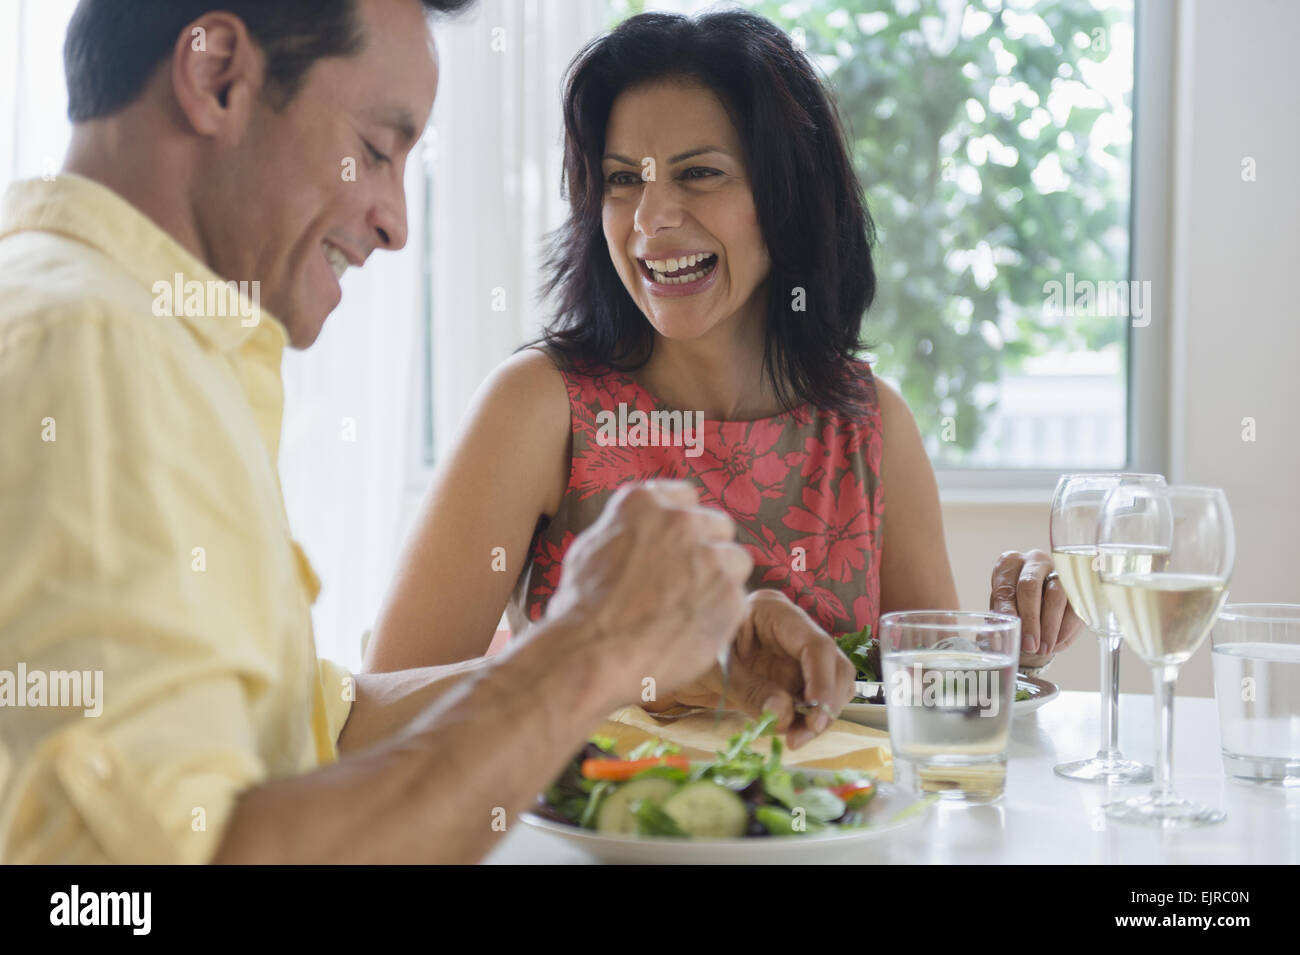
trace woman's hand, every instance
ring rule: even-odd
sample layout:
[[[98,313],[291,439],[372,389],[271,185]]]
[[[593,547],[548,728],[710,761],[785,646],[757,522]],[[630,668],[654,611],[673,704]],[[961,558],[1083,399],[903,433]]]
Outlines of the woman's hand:
[[[1069,646],[1083,627],[1083,623],[1071,607],[1049,553],[1038,549],[1026,552],[1008,551],[1000,555],[993,570],[991,586],[990,610],[1020,617],[1022,637],[1020,662],[1023,667],[1043,666],[1053,655]]]
[[[747,597],[747,612],[734,642],[726,688],[728,705],[756,717],[766,709],[777,715],[776,732],[786,732],[790,748],[799,748],[820,733],[853,697],[855,669],[833,640],[806,613],[781,592],[766,589],[753,592]],[[725,684],[720,667],[716,666],[703,676],[676,691],[670,703],[712,707],[717,706]],[[820,704],[806,715],[795,713],[796,704]]]

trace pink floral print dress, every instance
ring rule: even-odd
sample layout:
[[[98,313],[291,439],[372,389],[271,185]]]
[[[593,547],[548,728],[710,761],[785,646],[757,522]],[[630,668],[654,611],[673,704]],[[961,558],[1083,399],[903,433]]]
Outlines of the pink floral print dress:
[[[724,510],[737,522],[738,538],[755,560],[749,587],[781,589],[828,632],[836,635],[875,625],[879,614],[879,568],[884,500],[880,477],[883,434],[874,380],[867,363],[855,363],[852,370],[863,380],[865,412],[852,418],[806,405],[772,417],[749,421],[702,421],[701,434],[692,440],[689,430],[670,439],[634,425],[669,409],[627,374],[605,367],[560,368],[569,394],[572,445],[568,485],[555,516],[540,521],[508,610],[512,632],[518,634],[542,615],[560,580],[564,556],[574,537],[595,521],[611,495],[625,483],[658,478],[687,480],[699,487],[701,502]],[[634,427],[614,428],[619,420]]]

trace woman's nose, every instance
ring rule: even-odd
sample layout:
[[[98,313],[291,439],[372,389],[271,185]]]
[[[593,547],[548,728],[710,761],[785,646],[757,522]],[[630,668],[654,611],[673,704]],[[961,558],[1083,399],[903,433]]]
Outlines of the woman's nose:
[[[644,183],[640,199],[634,217],[634,227],[648,238],[662,229],[675,227],[681,224],[683,215],[681,206],[671,182],[661,182],[651,179]]]

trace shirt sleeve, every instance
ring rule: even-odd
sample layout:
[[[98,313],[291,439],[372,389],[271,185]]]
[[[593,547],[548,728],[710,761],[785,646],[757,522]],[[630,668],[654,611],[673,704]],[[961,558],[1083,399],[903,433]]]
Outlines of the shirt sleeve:
[[[284,642],[266,630],[281,581],[269,582],[254,559],[260,542],[247,538],[258,485],[236,466],[249,457],[223,445],[233,439],[218,410],[188,395],[197,390],[183,360],[160,348],[147,329],[86,314],[52,315],[0,330],[0,669],[15,693],[0,712],[0,863],[190,863],[212,859],[239,794],[273,774],[263,754],[276,751],[264,713],[286,686]],[[37,705],[30,681],[33,673],[81,687],[80,706]]]

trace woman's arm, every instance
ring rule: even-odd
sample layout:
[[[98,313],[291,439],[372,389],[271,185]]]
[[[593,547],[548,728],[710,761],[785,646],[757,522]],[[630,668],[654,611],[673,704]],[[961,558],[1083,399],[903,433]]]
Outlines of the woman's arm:
[[[567,485],[570,431],[568,399],[562,376],[547,356],[532,348],[508,359],[488,378],[476,396],[455,447],[438,471],[369,642],[365,668],[371,672],[447,664],[485,654],[511,591],[527,559],[527,551],[539,517],[555,514]],[[494,568],[495,547],[504,549],[504,570]]]
[[[959,601],[946,547],[936,478],[911,411],[897,391],[879,378],[875,380],[882,418],[883,440],[881,475],[885,498],[880,579],[880,613],[912,609],[958,609]]]

